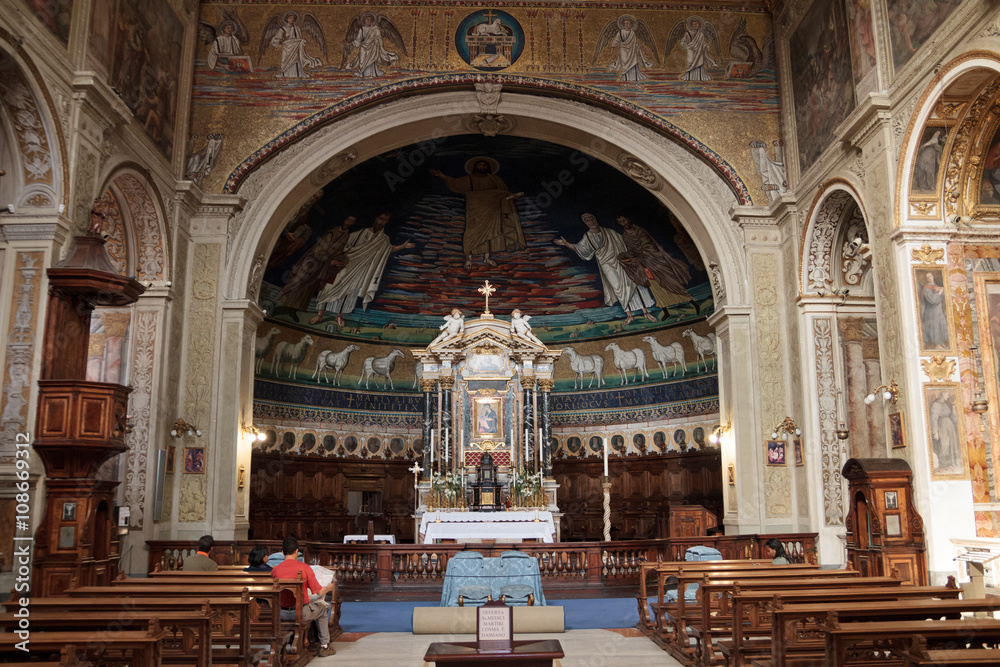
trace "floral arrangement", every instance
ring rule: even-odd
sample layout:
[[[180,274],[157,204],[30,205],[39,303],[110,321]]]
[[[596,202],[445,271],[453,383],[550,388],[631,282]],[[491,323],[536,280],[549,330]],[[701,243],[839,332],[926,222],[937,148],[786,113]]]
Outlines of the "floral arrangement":
[[[510,498],[514,506],[523,507],[545,507],[546,503],[542,489],[543,476],[541,472],[521,474],[513,471],[510,481]]]
[[[466,500],[463,485],[463,476],[457,472],[450,472],[443,475],[432,476],[430,492],[426,501],[430,507],[437,508],[455,509],[466,507]]]

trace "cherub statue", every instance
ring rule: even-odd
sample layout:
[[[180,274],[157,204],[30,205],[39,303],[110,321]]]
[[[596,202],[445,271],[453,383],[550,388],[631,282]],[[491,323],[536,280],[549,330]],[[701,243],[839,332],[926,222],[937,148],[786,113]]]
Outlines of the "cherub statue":
[[[461,334],[464,330],[464,315],[459,309],[454,308],[449,315],[444,315],[445,323],[438,328],[442,331],[431,344],[439,343]]]
[[[103,205],[99,199],[95,199],[90,212],[90,220],[87,231],[91,235],[101,236],[106,215]]]
[[[542,343],[532,331],[531,326],[528,322],[532,317],[528,315],[523,315],[519,309],[514,309],[511,314],[510,332],[514,335],[527,339],[539,345],[543,345]]]

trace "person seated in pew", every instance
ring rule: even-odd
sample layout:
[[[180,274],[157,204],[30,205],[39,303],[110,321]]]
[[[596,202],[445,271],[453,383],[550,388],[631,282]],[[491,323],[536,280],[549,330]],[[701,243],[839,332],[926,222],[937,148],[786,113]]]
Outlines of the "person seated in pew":
[[[300,572],[304,580],[303,589],[302,621],[312,620],[315,626],[320,645],[316,657],[324,657],[334,655],[336,651],[330,644],[328,616],[328,604],[325,600],[325,596],[336,587],[336,580],[321,588],[312,568],[298,560],[299,555],[298,542],[295,537],[288,536],[283,539],[282,550],[285,559],[270,571],[273,579],[297,579]],[[281,620],[286,621],[295,621],[295,602],[292,593],[286,590],[281,592]]]
[[[777,538],[771,538],[765,543],[766,553],[772,557],[772,564],[790,564],[790,560],[782,542]]]
[[[248,567],[244,568],[244,572],[270,572],[274,568],[265,561],[267,557],[267,549],[262,546],[256,546],[248,555]]]
[[[210,535],[204,535],[197,541],[197,553],[185,559],[183,566],[183,571],[218,571],[218,564],[209,556],[214,545],[214,538]]]

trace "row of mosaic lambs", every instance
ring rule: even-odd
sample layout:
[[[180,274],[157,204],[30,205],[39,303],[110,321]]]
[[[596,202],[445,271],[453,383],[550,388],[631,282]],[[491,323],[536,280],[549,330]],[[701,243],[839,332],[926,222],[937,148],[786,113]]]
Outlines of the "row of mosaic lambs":
[[[283,375],[287,364],[287,377],[292,379],[296,377],[300,365],[307,355],[314,341],[310,335],[306,335],[297,342],[281,341],[273,345],[273,353],[270,370],[271,375],[276,376]],[[340,351],[324,350],[318,354],[315,370],[311,377],[321,383],[325,381],[340,387],[340,380],[353,352],[360,350],[358,345],[350,344]],[[367,389],[370,378],[375,378],[377,387],[377,376],[384,377],[390,388],[394,388],[391,375],[397,359],[405,356],[401,350],[394,349],[388,355],[381,357],[369,356],[363,361],[362,374],[357,386],[364,384]],[[256,371],[260,372],[264,359],[272,346],[274,337],[280,333],[275,327],[264,336],[255,340]],[[330,379],[329,371],[333,371],[333,380]]]
[[[648,378],[645,353],[639,347],[628,350],[621,349],[617,343],[612,342],[606,346],[605,351],[612,351],[614,365],[618,371],[622,385]],[[678,341],[663,346],[652,336],[646,336],[641,339],[650,345],[653,358],[657,363],[665,379],[671,374],[675,377],[685,375],[687,367],[683,345]],[[584,376],[591,375],[588,388],[592,388],[596,379],[598,387],[604,386],[603,372],[604,358],[599,354],[581,355],[572,347],[564,347],[563,354],[569,359],[571,369],[574,373],[574,389],[583,387]],[[706,372],[709,368],[705,355],[715,355],[717,343],[716,336],[713,332],[702,337],[691,329],[686,329],[681,336],[691,339],[696,357],[696,373],[704,362]],[[634,377],[630,378],[629,371],[634,371]]]

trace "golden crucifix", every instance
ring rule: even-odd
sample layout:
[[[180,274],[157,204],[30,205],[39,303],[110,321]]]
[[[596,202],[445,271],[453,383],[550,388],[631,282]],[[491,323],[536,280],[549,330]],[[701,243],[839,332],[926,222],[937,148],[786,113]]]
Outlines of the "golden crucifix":
[[[484,286],[480,287],[478,290],[481,294],[485,295],[485,306],[484,315],[490,315],[488,304],[490,295],[493,294],[496,290],[495,286],[490,285],[488,280],[484,282]]]

